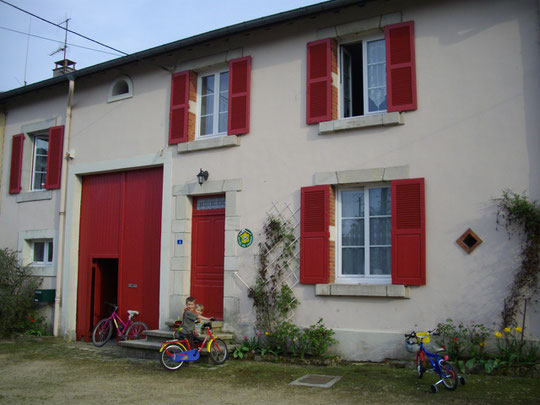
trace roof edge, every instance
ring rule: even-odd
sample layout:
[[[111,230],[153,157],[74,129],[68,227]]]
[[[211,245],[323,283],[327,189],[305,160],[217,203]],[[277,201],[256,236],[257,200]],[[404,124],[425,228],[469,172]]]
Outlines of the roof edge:
[[[341,8],[355,4],[360,5],[370,0],[333,0],[282,12],[210,31],[134,53],[129,55],[114,59],[60,76],[47,79],[7,91],[0,94],[0,102],[34,91],[110,69],[153,57],[169,52],[235,34],[277,24],[296,19],[325,12],[334,9]]]

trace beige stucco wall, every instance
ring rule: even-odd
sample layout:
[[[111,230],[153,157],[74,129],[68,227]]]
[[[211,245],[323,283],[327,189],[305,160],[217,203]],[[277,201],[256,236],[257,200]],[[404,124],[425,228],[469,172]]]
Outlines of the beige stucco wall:
[[[76,81],[70,148],[77,156],[69,163],[66,249],[65,299],[62,310],[62,331],[69,335],[74,332],[75,318],[80,175],[153,163],[165,165],[169,181],[164,183],[164,206],[160,325],[181,312],[180,302],[189,288],[189,194],[227,190],[225,309],[227,326],[241,335],[252,332],[254,317],[246,287],[234,272],[250,285],[255,278],[258,235],[272,203],[288,203],[296,210],[300,204],[300,187],[314,185],[316,173],[389,167],[405,167],[410,178],[424,177],[426,185],[427,285],[410,288],[410,298],[316,296],[314,285],[296,285],[294,290],[301,303],[295,314],[294,322],[308,327],[322,317],[326,326],[333,328],[341,344],[335,349],[350,358],[375,360],[406,355],[402,343],[402,334],[413,329],[427,329],[446,319],[484,323],[487,327],[497,321],[513,270],[517,267],[518,239],[509,240],[506,231],[496,225],[496,200],[506,188],[540,199],[539,79],[540,55],[537,39],[538,1],[485,1],[407,2],[378,2],[344,12],[244,35],[152,61],[175,71],[198,67],[231,57],[252,56],[250,133],[239,137],[240,146],[178,154],[176,146],[167,146],[170,75],[162,69],[142,63]],[[322,29],[382,15],[395,14],[403,21],[415,20],[418,110],[404,113],[404,125],[372,127],[318,135],[318,125],[305,125],[306,42],[317,39]],[[3,186],[0,243],[15,246],[13,233],[28,229],[55,229],[58,191],[47,202],[17,203]],[[25,104],[7,112],[6,143],[22,124],[52,116],[65,111],[65,95],[49,101]],[[120,75],[128,75],[133,81],[133,98],[106,103],[110,84]],[[469,256],[456,244],[456,239],[470,226],[484,243]],[[234,234],[243,227],[251,229],[257,238],[252,246],[244,250],[234,243]],[[537,308],[530,308],[527,323],[529,334],[540,336]],[[194,185],[200,167],[210,172],[208,189]],[[181,252],[174,244],[178,237],[186,241]],[[223,189],[225,181],[235,181],[233,189]],[[9,161],[9,148],[5,147],[4,160]],[[4,164],[3,185],[8,182]]]

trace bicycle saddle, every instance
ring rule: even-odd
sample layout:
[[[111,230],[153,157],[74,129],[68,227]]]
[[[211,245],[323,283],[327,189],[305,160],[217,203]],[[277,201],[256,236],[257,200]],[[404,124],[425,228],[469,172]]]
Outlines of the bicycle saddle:
[[[129,315],[133,316],[134,315],[139,315],[139,312],[135,310],[129,310],[127,311]]]

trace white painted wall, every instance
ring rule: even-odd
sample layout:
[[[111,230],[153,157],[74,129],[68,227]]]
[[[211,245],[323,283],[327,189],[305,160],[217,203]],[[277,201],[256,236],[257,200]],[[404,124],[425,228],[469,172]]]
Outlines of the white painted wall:
[[[380,2],[322,18],[304,20],[224,41],[214,41],[210,46],[153,60],[178,72],[194,59],[220,54],[228,50],[252,57],[250,133],[240,137],[240,147],[177,154],[177,147],[167,145],[170,74],[147,64],[138,64],[76,81],[70,148],[76,152],[71,174],[76,176],[140,156],[172,152],[170,185],[181,187],[195,182],[200,167],[210,172],[210,181],[241,179],[243,188],[236,193],[236,228],[247,227],[257,236],[250,249],[236,248],[237,259],[229,261],[227,289],[231,314],[230,325],[241,335],[251,332],[254,317],[245,286],[231,275],[234,270],[250,284],[256,272],[257,237],[272,202],[287,202],[298,208],[301,187],[314,184],[314,173],[407,165],[410,177],[425,177],[426,186],[427,284],[411,288],[411,299],[368,297],[316,297],[314,285],[299,285],[294,289],[301,303],[294,318],[297,324],[307,326],[324,317],[325,325],[334,329],[341,344],[337,349],[352,359],[376,360],[404,356],[402,333],[415,329],[427,329],[448,318],[490,325],[498,320],[503,300],[517,265],[518,239],[509,240],[506,231],[496,225],[496,201],[505,188],[540,199],[540,116],[536,113],[540,108],[540,51],[537,39],[538,1],[530,0],[515,1],[482,1],[404,2],[400,1]],[[318,29],[397,12],[404,21],[415,20],[418,110],[404,113],[405,125],[359,129],[321,136],[317,125],[305,125],[306,43],[316,39]],[[17,231],[56,227],[56,191],[49,202],[18,203],[7,193],[8,163],[4,163],[0,244],[15,247]],[[10,138],[22,124],[60,114],[65,110],[65,97],[59,96],[52,100],[12,106],[8,111],[3,162],[9,162]],[[128,75],[133,81],[133,98],[106,103],[110,84],[120,75]],[[470,226],[484,243],[469,256],[454,241]],[[74,329],[75,297],[62,310],[66,318],[63,331],[69,334]],[[534,337],[540,336],[538,308],[530,308],[526,327]],[[72,289],[77,269],[75,241],[69,247],[69,280]],[[81,188],[74,187],[68,200],[68,209],[76,220]],[[176,316],[167,296],[162,298],[160,323]],[[175,262],[174,235],[172,231],[161,255]],[[167,214],[174,222],[176,197],[169,195]],[[172,273],[162,275],[162,283],[170,279]],[[77,237],[73,229],[70,241]]]

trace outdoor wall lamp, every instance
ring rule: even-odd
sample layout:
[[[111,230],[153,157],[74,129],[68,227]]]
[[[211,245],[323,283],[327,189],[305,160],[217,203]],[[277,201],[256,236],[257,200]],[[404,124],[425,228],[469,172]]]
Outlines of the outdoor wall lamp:
[[[202,185],[208,179],[209,175],[208,171],[203,171],[201,167],[199,174],[198,172],[197,176],[199,185]]]

